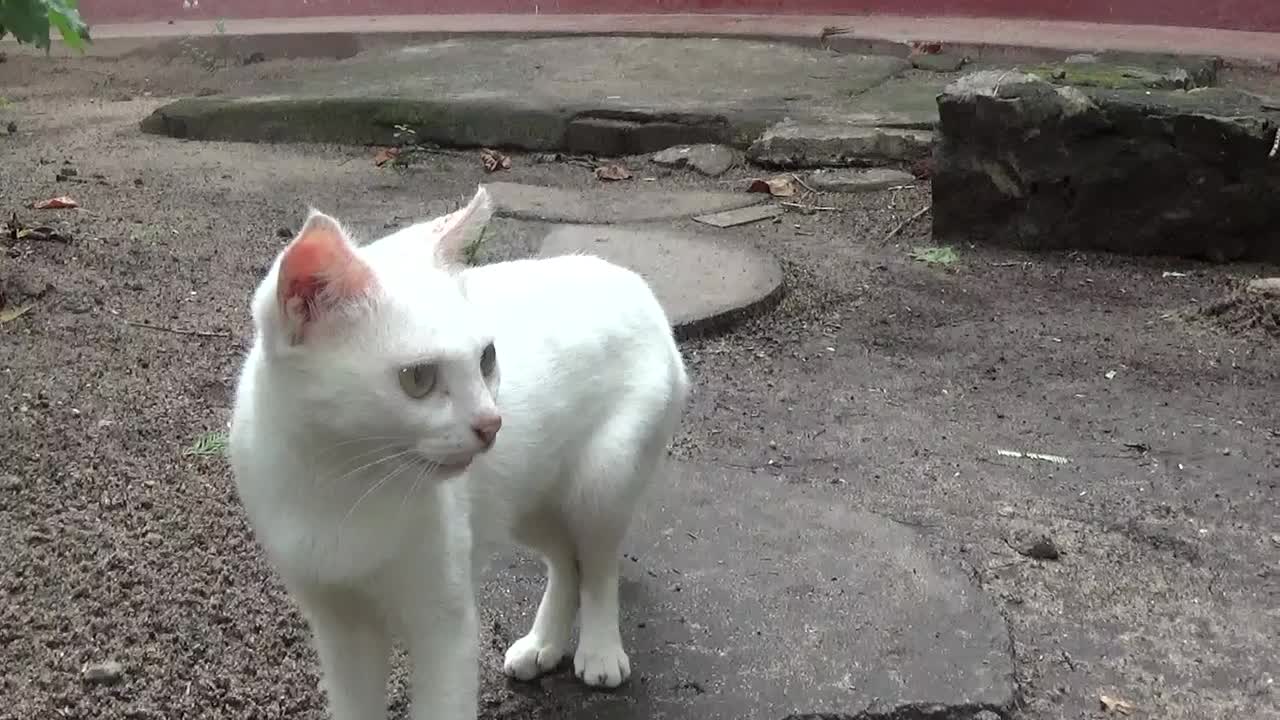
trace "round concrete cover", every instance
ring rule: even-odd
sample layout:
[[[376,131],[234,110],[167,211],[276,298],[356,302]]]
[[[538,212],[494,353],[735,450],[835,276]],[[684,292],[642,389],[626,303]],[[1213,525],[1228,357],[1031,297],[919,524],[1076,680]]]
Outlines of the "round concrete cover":
[[[525,220],[583,224],[631,223],[687,217],[756,205],[768,198],[759,194],[714,192],[689,190],[677,192],[663,191],[632,191],[624,193],[609,193],[579,189],[549,187],[502,182],[485,184],[500,215]]]
[[[538,255],[544,257],[583,253],[599,256],[640,273],[650,284],[669,315],[678,336],[684,337],[720,328],[750,313],[765,309],[780,296],[783,274],[777,259],[739,243],[733,244],[706,236],[682,234],[659,228],[635,228],[575,225],[555,227],[543,240]]]
[[[986,717],[1009,710],[1015,698],[1011,642],[1003,617],[960,566],[942,560],[913,529],[880,516],[847,509],[849,498],[837,488],[785,485],[773,476],[676,463],[643,507],[624,547],[622,599],[624,637],[635,675],[616,693],[591,692],[565,671],[525,689],[537,703],[539,717],[581,720],[780,720],[792,714],[827,713],[844,717]],[[526,630],[542,590],[541,564],[514,555],[492,564],[482,604],[498,616],[502,634],[517,636]]]

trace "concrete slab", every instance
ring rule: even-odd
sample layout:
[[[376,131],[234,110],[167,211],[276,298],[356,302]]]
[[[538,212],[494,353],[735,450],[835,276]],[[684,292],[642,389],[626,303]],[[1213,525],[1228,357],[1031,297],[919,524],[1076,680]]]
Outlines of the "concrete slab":
[[[1114,89],[1144,89],[1184,90],[1214,86],[1222,62],[1216,57],[1193,57],[1171,58],[1164,56],[1119,57],[1105,53],[1074,55],[1061,62],[1051,62],[1024,64],[1020,69],[1056,84]]]
[[[694,39],[593,37],[579,38],[448,40],[360,54],[355,58],[307,68],[284,79],[266,79],[241,88],[236,95],[189,98],[160,108],[141,125],[146,131],[193,139],[370,143],[391,143],[395,124],[413,126],[422,140],[457,146],[484,145],[611,154],[656,151],[676,144],[714,142],[744,147],[767,126],[786,117],[819,117],[853,110],[849,100],[909,66],[904,59],[886,56],[841,54],[784,43]],[[732,69],[735,81],[723,82],[725,70]]]
[[[929,130],[936,127],[938,120],[937,97],[952,78],[943,75],[916,73],[909,77],[895,77],[853,98],[852,102],[856,109],[854,114],[827,116],[830,121],[862,125]]]
[[[502,182],[487,184],[498,214],[519,219],[554,222],[589,224],[630,223],[679,218],[751,206],[767,200],[767,196],[748,193],[725,193],[702,191],[665,192],[637,190],[624,193],[558,188]]]
[[[821,192],[854,193],[880,190],[897,186],[914,184],[917,180],[912,174],[888,168],[841,169],[821,169],[810,174],[807,182],[814,189]]]
[[[761,221],[778,217],[785,213],[785,209],[778,205],[769,205],[765,206],[755,206],[693,217],[695,221],[723,229]]]
[[[703,235],[679,233],[663,227],[614,227],[602,225],[562,225],[500,219],[489,225],[476,256],[479,264],[529,257],[550,257],[579,253],[597,255],[640,273],[648,280],[670,317],[676,334],[681,339],[723,331],[744,319],[771,309],[783,294],[783,272],[776,258],[749,246]]]
[[[746,155],[751,161],[762,165],[781,168],[836,167],[855,165],[891,165],[918,160],[931,155],[934,138],[933,131],[923,130],[871,127],[854,123],[803,123],[786,121],[772,127],[750,146]]]
[[[913,529],[886,518],[850,508],[851,497],[835,488],[788,485],[773,477],[696,465],[675,465],[646,505],[624,547],[622,599],[623,631],[635,673],[629,684],[611,694],[587,692],[566,672],[530,686],[514,686],[526,705],[496,716],[607,720],[779,720],[790,715],[825,713],[840,717],[913,717],[986,718],[1005,715],[1015,702],[1011,640],[1002,616],[961,566],[941,558]],[[541,590],[541,568],[536,562],[514,555],[495,563],[481,605],[496,616],[500,642],[516,636],[527,627]]]

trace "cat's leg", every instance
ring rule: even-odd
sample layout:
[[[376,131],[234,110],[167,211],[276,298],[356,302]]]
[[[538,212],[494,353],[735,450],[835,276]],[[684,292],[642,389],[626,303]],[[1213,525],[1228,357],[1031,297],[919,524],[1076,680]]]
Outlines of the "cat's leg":
[[[574,544],[565,525],[549,514],[528,518],[519,525],[516,534],[518,541],[542,555],[547,571],[546,586],[530,631],[511,645],[504,657],[504,671],[508,676],[528,681],[556,668],[567,653],[578,608],[578,572]]]
[[[295,590],[294,594],[308,619],[321,665],[324,686],[332,720],[374,720],[386,717],[386,683],[389,672],[391,639],[383,622],[350,596],[323,590]]]
[[[589,686],[615,688],[627,680],[631,672],[629,658],[623,647],[619,626],[619,611],[618,590],[620,581],[618,556],[626,518],[615,517],[619,522],[611,527],[596,523],[580,535],[577,548],[581,576],[579,581],[580,603],[580,638],[574,661],[576,675]]]
[[[574,663],[576,675],[589,686],[614,688],[626,681],[631,673],[630,660],[623,646],[619,626],[619,559],[622,541],[644,490],[651,484],[665,456],[671,429],[666,424],[653,422],[648,414],[638,411],[634,414],[620,415],[604,427],[588,449],[574,485],[577,503],[569,517],[578,557],[580,604],[580,637]]]
[[[414,720],[476,720],[478,712],[479,676],[479,626],[475,600],[469,577],[456,594],[441,605],[426,609],[422,617],[412,623],[409,631],[408,648],[413,666],[411,716]]]

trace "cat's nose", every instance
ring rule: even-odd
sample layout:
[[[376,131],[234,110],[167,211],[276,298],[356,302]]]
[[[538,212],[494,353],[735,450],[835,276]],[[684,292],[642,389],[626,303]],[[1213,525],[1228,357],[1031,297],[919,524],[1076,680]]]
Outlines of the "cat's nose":
[[[493,445],[497,434],[502,424],[501,416],[497,414],[489,414],[480,417],[473,421],[472,428],[476,435],[487,449]]]

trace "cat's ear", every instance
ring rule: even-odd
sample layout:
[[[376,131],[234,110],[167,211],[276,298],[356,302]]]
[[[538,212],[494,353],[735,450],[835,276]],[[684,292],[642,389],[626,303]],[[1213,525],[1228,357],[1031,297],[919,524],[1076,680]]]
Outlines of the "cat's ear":
[[[441,235],[436,239],[435,256],[437,263],[444,267],[452,267],[465,265],[468,252],[480,239],[483,232],[493,215],[493,203],[487,188],[481,185],[467,206],[446,216]]]
[[[372,271],[356,254],[355,247],[342,227],[335,219],[313,210],[297,236],[284,250],[279,265],[276,293],[281,314],[293,345],[303,340],[308,325],[346,304],[366,296],[372,289],[375,281]]]

